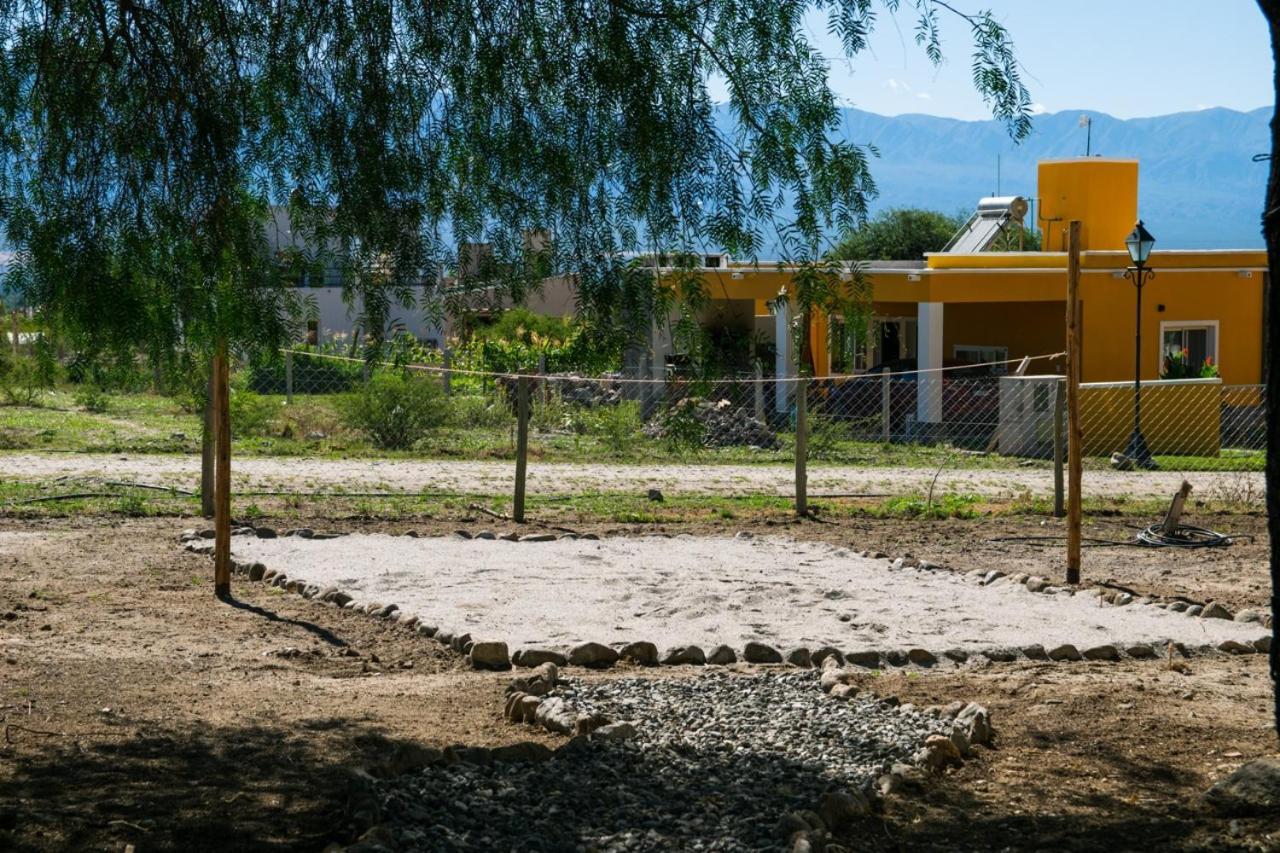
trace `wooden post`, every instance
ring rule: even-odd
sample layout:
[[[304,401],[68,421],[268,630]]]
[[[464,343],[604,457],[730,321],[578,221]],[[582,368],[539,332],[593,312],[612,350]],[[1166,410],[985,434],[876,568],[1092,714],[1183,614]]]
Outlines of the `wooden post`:
[[[292,349],[285,349],[285,368],[286,404],[293,404],[293,368],[294,358]]]
[[[447,345],[442,345],[442,362],[443,370],[442,374],[443,380],[443,390],[446,397],[451,396],[451,371],[450,371],[452,356],[451,352]]]
[[[758,359],[754,364],[753,400],[755,418],[762,423],[765,423],[764,400],[764,394],[763,371],[761,362]]]
[[[214,514],[214,463],[215,459],[214,384],[214,373],[211,368],[206,388],[201,448],[201,475],[200,488],[202,517],[212,518]]]
[[[1081,221],[1073,220],[1069,223],[1068,244],[1067,344],[1068,488],[1068,504],[1067,519],[1068,533],[1067,556],[1067,584],[1080,583],[1082,504],[1081,486],[1082,480],[1082,435],[1079,406],[1079,388],[1081,372],[1081,307],[1079,302]]]
[[[215,595],[222,599],[230,596],[230,473],[231,439],[229,401],[229,377],[227,348],[224,341],[218,345],[213,364],[215,440],[216,457],[215,462],[215,546],[214,550],[215,570]]]
[[[513,519],[520,524],[526,519],[524,510],[527,462],[529,414],[530,405],[529,380],[527,376],[519,376],[517,387],[517,431],[516,464],[513,509]]]
[[[807,444],[808,440],[807,401],[808,380],[803,378],[796,381],[795,479],[795,509],[798,516],[808,515],[807,496]]]
[[[891,439],[891,374],[887,369],[881,372],[881,425],[882,441],[887,445]]]
[[[1055,391],[1053,415],[1054,513],[1054,518],[1061,518],[1065,515],[1064,472],[1065,451],[1064,444],[1065,398],[1065,379],[1055,383]]]

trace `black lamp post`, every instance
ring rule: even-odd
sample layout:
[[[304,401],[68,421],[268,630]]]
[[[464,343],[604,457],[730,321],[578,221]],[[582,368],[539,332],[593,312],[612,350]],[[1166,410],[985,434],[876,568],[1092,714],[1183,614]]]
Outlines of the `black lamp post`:
[[[1138,221],[1133,231],[1126,239],[1125,243],[1133,264],[1125,271],[1125,277],[1134,282],[1137,296],[1136,305],[1135,363],[1133,405],[1133,429],[1125,454],[1138,466],[1149,469],[1157,468],[1141,430],[1141,388],[1140,381],[1142,346],[1141,341],[1141,320],[1142,288],[1147,279],[1154,277],[1154,272],[1146,265],[1156,239],[1145,228],[1142,221]]]

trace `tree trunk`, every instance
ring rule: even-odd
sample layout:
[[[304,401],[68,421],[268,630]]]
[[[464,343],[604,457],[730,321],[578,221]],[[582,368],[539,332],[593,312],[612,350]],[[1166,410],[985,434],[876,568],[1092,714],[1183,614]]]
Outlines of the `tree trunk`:
[[[202,515],[207,518],[212,518],[214,514],[214,420],[213,398],[214,380],[212,369],[206,388],[206,395],[203,416],[201,452],[201,473],[200,490]]]
[[[1271,121],[1271,160],[1262,223],[1268,258],[1268,271],[1265,291],[1264,376],[1266,388],[1267,455],[1265,480],[1272,589],[1271,603],[1273,636],[1270,654],[1270,672],[1275,690],[1274,714],[1277,733],[1280,734],[1280,347],[1280,300],[1277,289],[1272,286],[1280,269],[1280,0],[1259,0],[1259,5],[1268,23],[1274,57],[1273,86],[1277,94],[1277,112]]]
[[[214,560],[215,576],[215,595],[222,600],[230,597],[230,448],[231,436],[229,414],[228,348],[225,342],[220,342],[214,357],[211,373],[213,382],[215,453],[214,500],[215,538]]]

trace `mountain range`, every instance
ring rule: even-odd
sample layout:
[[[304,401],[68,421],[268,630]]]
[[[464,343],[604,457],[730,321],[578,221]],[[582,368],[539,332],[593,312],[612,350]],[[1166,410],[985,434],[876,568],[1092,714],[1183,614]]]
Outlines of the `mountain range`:
[[[1122,119],[1086,110],[1069,110],[1036,116],[1030,136],[1015,146],[999,121],[963,121],[914,113],[888,117],[850,108],[841,110],[839,135],[848,141],[876,147],[880,155],[870,165],[880,192],[871,208],[919,207],[970,214],[980,197],[997,194],[1036,197],[1036,161],[1086,155],[1086,131],[1079,118],[1087,114],[1092,120],[1090,154],[1139,159],[1139,214],[1158,241],[1157,248],[1252,248],[1264,245],[1258,228],[1269,164],[1251,159],[1270,150],[1269,124],[1273,110],[1269,107],[1246,112],[1217,108],[1146,118]]]

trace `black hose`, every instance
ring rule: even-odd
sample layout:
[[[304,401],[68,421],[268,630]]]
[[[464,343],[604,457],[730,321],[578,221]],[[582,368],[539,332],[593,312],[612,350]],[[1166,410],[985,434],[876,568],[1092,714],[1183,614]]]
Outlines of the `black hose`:
[[[1192,525],[1179,525],[1171,532],[1165,532],[1162,524],[1153,524],[1140,531],[1137,535],[1138,542],[1149,547],[1172,547],[1189,548],[1222,547],[1231,545],[1234,541],[1232,537],[1209,529]]]

